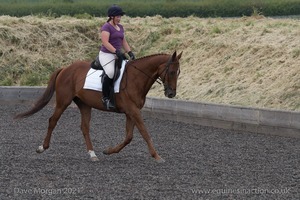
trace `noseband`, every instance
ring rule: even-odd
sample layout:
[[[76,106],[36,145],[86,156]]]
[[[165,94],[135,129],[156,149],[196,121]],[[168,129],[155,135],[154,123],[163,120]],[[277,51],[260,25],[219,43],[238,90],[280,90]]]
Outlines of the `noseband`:
[[[169,74],[169,69],[171,64],[175,63],[178,64],[178,61],[174,62],[173,63],[170,59],[166,65],[165,69],[159,74],[159,78],[158,79],[164,83],[166,78],[166,75]],[[160,78],[160,77],[163,72],[165,72],[163,79]]]
[[[177,61],[172,62],[171,59],[172,58],[170,58],[166,65],[165,69],[159,74],[159,78],[158,79],[163,83],[164,87],[164,89],[165,91],[169,89],[173,89],[169,87],[169,80],[168,78],[168,83],[165,83],[166,75],[170,73],[169,72],[170,65],[175,63],[176,64],[180,63]],[[160,78],[163,72],[165,72],[164,77],[163,75],[163,79]],[[161,84],[160,81],[159,84]],[[179,71],[180,73],[180,68]]]

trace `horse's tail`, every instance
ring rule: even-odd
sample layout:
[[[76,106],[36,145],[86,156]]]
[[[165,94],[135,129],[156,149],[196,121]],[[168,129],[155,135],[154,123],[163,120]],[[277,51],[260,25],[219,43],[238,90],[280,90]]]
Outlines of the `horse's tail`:
[[[15,119],[19,119],[23,118],[28,117],[36,113],[45,107],[49,102],[53,96],[55,89],[56,78],[63,68],[59,68],[61,69],[57,69],[51,76],[46,89],[42,96],[36,101],[33,107],[29,110],[25,112],[18,114],[13,118]]]

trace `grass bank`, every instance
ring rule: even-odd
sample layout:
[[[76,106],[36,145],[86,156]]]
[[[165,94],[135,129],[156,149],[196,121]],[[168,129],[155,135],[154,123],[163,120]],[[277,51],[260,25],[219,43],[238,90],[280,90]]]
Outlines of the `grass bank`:
[[[177,17],[169,18],[154,16],[155,17],[134,18],[126,17],[122,18],[122,22],[126,29],[127,38],[137,56],[137,57],[162,52],[171,53],[175,50],[184,51],[181,63],[181,73],[178,84],[178,99],[239,105],[300,111],[300,25],[298,19],[274,19],[261,16],[230,19],[216,18],[201,18],[193,17],[181,18]],[[68,17],[55,18],[35,17],[30,16],[19,18],[4,16],[0,18],[0,85],[45,85],[51,72],[56,68],[67,65],[78,59],[92,59],[97,55],[100,42],[97,35],[99,26],[105,22],[106,18],[79,19]],[[155,83],[148,96],[163,97],[163,88]]]

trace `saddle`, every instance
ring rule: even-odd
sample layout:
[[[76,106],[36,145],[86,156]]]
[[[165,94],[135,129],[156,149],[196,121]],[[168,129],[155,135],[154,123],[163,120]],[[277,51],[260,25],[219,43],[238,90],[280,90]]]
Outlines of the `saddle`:
[[[115,104],[115,100],[114,95],[115,94],[114,89],[114,85],[115,81],[119,78],[120,74],[120,70],[122,65],[122,63],[125,58],[121,59],[123,60],[118,59],[115,60],[115,66],[113,81],[112,85],[110,87],[110,93],[109,98],[110,96],[110,101],[114,104]],[[91,68],[97,70],[101,70],[103,71],[101,75],[101,83],[103,83],[104,77],[107,76],[99,60],[99,56],[97,56],[95,60],[91,62]]]

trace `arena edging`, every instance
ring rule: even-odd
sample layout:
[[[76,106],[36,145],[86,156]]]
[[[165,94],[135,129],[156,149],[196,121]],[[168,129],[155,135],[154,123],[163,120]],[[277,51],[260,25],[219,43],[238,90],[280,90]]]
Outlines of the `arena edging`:
[[[188,123],[227,129],[246,131],[288,137],[293,137],[300,138],[300,112],[287,111],[270,109],[263,109],[247,107],[226,105],[209,103],[195,102],[188,101],[147,97],[143,112],[144,116],[152,117]],[[0,104],[10,103],[33,102],[44,92],[45,87],[38,87],[0,86]],[[52,102],[53,103],[55,98],[53,97]]]

